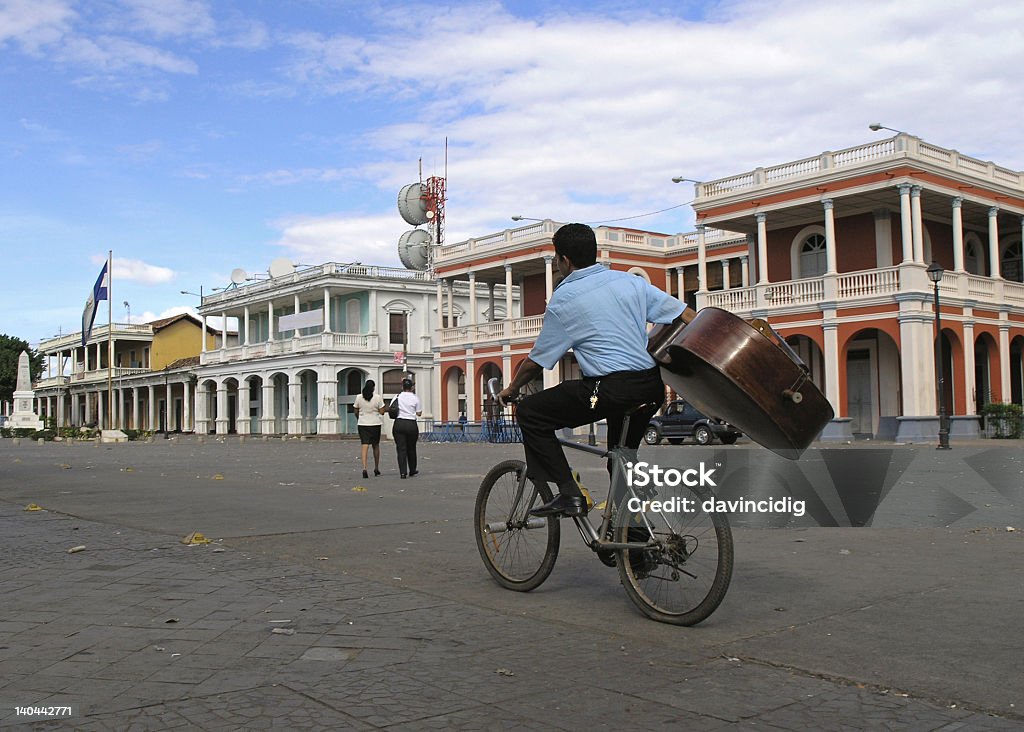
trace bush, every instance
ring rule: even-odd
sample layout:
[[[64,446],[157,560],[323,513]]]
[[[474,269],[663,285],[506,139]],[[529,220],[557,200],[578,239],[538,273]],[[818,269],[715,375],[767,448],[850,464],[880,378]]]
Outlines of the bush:
[[[986,436],[997,439],[1020,439],[1024,430],[1024,410],[1021,405],[1010,403],[988,403],[983,408],[982,413],[985,419]]]
[[[32,433],[28,435],[33,441],[41,439],[48,441],[52,441],[54,438],[56,433],[51,429],[45,429],[30,432]]]

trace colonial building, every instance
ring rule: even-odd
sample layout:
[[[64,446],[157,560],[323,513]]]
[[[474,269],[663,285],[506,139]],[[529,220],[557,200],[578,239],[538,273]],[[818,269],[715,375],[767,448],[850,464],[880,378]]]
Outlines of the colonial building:
[[[193,427],[193,379],[191,369],[201,348],[216,348],[226,341],[221,332],[207,327],[191,314],[182,314],[144,324],[115,324],[95,327],[84,347],[80,332],[41,341],[39,351],[46,359],[45,375],[35,386],[42,413],[61,426],[111,426],[124,429],[192,431]],[[107,419],[108,404],[113,406],[113,419]],[[112,343],[113,367],[107,370]],[[227,343],[235,336],[229,332]]]
[[[356,417],[351,407],[367,379],[375,380],[378,392],[388,397],[398,394],[404,374],[411,374],[424,407],[424,419],[431,420],[437,412],[437,392],[432,388],[434,364],[430,338],[439,325],[487,317],[483,304],[470,294],[451,292],[441,322],[434,296],[438,289],[428,273],[387,267],[328,263],[227,289],[203,299],[200,315],[239,320],[239,342],[201,351],[197,367],[196,432],[251,434],[332,435],[356,432]]]
[[[925,270],[933,260],[946,269],[939,283],[942,322],[943,400],[953,414],[953,436],[977,436],[980,408],[991,400],[1021,403],[1024,386],[1024,292],[1021,245],[1024,222],[1024,174],[901,134],[889,139],[697,184],[693,206],[698,220],[697,232],[673,236],[606,227],[597,229],[600,262],[634,273],[694,305],[723,307],[745,318],[764,317],[799,351],[838,415],[822,436],[828,440],[870,436],[907,441],[934,440],[938,426],[934,292]],[[502,322],[441,328],[434,343],[443,418],[450,418],[460,398],[477,419],[488,376],[508,378],[533,344],[553,285],[553,221],[542,222],[443,247],[435,260],[440,282],[520,283],[523,303],[517,315]],[[570,354],[544,381],[550,385],[575,368]]]

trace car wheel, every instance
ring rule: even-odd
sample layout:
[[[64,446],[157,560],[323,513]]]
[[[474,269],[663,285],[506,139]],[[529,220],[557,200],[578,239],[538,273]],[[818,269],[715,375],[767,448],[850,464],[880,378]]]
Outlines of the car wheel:
[[[678,445],[682,444],[683,440],[682,438],[668,438],[668,442],[673,445]]]
[[[736,443],[737,439],[737,435],[725,434],[719,437],[722,443],[726,445],[731,445]]]
[[[694,437],[697,444],[702,445],[707,445],[711,443],[712,439],[712,434],[709,428],[703,425],[696,428],[694,432]]]
[[[644,441],[649,445],[656,445],[660,443],[661,438],[657,429],[653,427],[649,427],[645,432],[644,437]]]

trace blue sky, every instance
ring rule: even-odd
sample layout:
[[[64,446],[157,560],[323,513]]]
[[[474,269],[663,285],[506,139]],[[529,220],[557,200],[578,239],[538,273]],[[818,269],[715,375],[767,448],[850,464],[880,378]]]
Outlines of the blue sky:
[[[115,253],[114,319],[144,321],[196,305],[178,291],[225,286],[233,267],[261,273],[277,256],[308,265],[332,261],[398,265],[395,242],[408,227],[396,213],[397,190],[417,178],[420,157],[426,175],[443,172],[445,137],[448,143],[448,242],[508,228],[511,214],[597,223],[672,207],[689,201],[693,186],[671,184],[674,174],[706,181],[879,138],[866,127],[874,120],[1006,167],[1024,169],[1019,117],[1024,105],[1024,4],[1017,2],[784,0],[780,2],[350,2],[346,0],[217,1],[191,0],[0,0],[0,250],[4,254],[0,331],[32,341],[79,329],[82,306],[109,248]],[[671,234],[692,229],[692,211],[687,206],[622,223]]]

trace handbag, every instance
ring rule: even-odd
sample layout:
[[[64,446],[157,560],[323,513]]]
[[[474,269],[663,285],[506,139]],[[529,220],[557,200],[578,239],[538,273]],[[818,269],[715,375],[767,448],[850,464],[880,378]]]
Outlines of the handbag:
[[[388,408],[387,412],[389,417],[393,420],[397,419],[399,412],[398,397],[396,396],[392,401]]]

